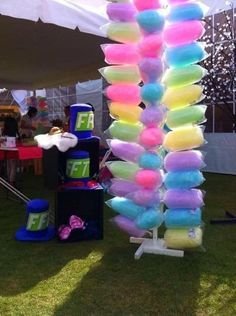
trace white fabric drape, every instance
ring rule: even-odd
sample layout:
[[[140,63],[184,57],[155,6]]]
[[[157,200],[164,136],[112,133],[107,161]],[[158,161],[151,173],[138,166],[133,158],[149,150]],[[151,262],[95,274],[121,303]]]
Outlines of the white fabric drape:
[[[207,144],[201,149],[206,152],[205,162],[206,164],[205,171],[225,174],[229,174],[236,175],[236,133],[205,133],[204,136],[207,142]]]
[[[106,1],[100,0],[87,1],[59,0],[0,0],[0,14],[16,18],[20,18],[34,21],[38,21],[39,19],[45,23],[50,23],[72,29],[78,28],[83,32],[89,33],[101,36],[104,36],[100,29],[101,26],[107,23],[106,8]]]
[[[101,36],[104,36],[103,32],[99,28],[109,22],[106,13],[107,0],[0,0],[0,14],[16,18],[20,18],[35,21],[41,20],[45,23],[50,23],[72,29],[79,28],[81,32],[89,33]],[[225,0],[203,0],[201,1],[210,7],[208,14],[213,14],[224,9],[230,9],[230,3],[236,6],[236,0],[227,1]]]
[[[231,8],[232,8],[232,6],[236,7],[236,0],[229,0],[231,1],[223,0],[204,0],[206,1],[200,0],[204,3],[209,7],[208,15],[211,15],[223,10],[227,10]]]

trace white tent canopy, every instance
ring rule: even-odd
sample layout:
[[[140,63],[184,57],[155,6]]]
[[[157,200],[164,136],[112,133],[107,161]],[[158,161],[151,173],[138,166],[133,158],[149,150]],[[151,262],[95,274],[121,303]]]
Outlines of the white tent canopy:
[[[16,18],[31,20],[36,22],[40,19],[43,23],[51,23],[60,26],[72,29],[76,29],[78,27],[81,32],[89,33],[102,36],[100,26],[107,23],[106,10],[106,1],[102,0],[37,0],[0,0],[0,14]]]
[[[108,19],[106,15],[106,10],[107,0],[0,0],[0,14],[16,18],[27,19],[27,20],[36,21],[40,20],[45,23],[50,23],[72,29],[78,28],[82,32],[103,36],[103,34],[100,27],[108,22]],[[231,6],[236,5],[236,0],[204,0],[206,1],[200,0],[204,3],[209,6],[209,10],[208,14],[213,14],[223,10],[230,9]]]

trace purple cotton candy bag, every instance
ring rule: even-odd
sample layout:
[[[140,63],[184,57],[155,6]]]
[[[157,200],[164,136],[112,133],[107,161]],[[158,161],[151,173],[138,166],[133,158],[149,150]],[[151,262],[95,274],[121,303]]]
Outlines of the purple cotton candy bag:
[[[167,191],[166,191],[164,196],[164,200],[163,201],[166,206],[171,209],[176,209],[185,208],[194,209],[199,208],[204,205],[203,198],[203,194],[201,190],[197,189],[184,190],[178,189],[171,189]]]
[[[163,121],[165,114],[165,112],[164,107],[160,106],[156,107],[157,106],[149,106],[141,113],[140,120],[144,125],[148,127],[152,127],[158,125]]]
[[[171,152],[166,155],[164,162],[164,167],[166,171],[171,172],[169,171],[174,171],[191,170],[200,169],[204,166],[203,157],[202,153],[200,151],[196,150],[188,150],[190,151]]]
[[[139,67],[142,79],[144,83],[150,82],[154,82],[160,78],[163,73],[163,62],[160,60],[162,59],[154,58],[143,58],[139,63]]]
[[[143,237],[146,232],[146,230],[141,229],[137,228],[134,222],[134,221],[131,220],[121,215],[117,215],[117,216],[110,220],[114,224],[123,231],[127,233],[129,235],[135,237]]]
[[[135,203],[139,205],[150,207],[152,206],[156,206],[160,204],[160,193],[157,191],[155,191],[147,189],[142,189],[130,193],[126,196],[127,198],[132,200]]]
[[[144,148],[140,145],[136,143],[131,143],[122,141],[115,139],[112,140],[108,142],[108,143],[110,147],[112,150],[113,154],[121,159],[128,161],[135,162],[137,162],[140,155],[144,152]]]
[[[140,186],[132,182],[120,179],[112,179],[112,184],[109,189],[109,194],[116,196],[122,197],[126,197],[129,193],[136,191],[140,189]]]
[[[107,14],[110,20],[120,22],[130,22],[135,21],[135,17],[137,13],[137,11],[133,4],[131,3],[109,3],[107,6]]]

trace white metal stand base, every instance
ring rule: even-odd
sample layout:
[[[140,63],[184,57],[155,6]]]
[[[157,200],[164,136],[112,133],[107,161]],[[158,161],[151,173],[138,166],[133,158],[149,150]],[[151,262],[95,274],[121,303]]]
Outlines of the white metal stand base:
[[[164,240],[162,239],[140,238],[130,237],[130,242],[132,243],[136,243],[141,244],[140,246],[135,253],[134,257],[137,261],[141,257],[143,253],[148,253],[155,254],[172,256],[179,257],[183,257],[184,255],[184,251],[182,250],[167,249],[164,244]]]

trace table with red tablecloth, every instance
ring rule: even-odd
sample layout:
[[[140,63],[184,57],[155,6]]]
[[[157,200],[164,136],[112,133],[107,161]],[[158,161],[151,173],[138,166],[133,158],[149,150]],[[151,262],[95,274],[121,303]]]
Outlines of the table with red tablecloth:
[[[6,168],[8,159],[9,160],[13,160],[13,159],[19,162],[19,166],[20,174],[22,171],[22,167],[28,169],[30,165],[24,163],[23,165],[21,164],[25,161],[30,160],[28,161],[33,161],[34,173],[35,175],[39,175],[42,174],[42,161],[43,153],[42,148],[38,147],[34,145],[30,145],[24,146],[24,144],[18,143],[16,147],[12,148],[4,147],[0,147],[0,159],[3,163],[1,169],[2,167],[4,168],[0,171],[4,173],[4,177],[6,178],[8,177],[7,172],[7,168]]]
[[[30,146],[18,145],[15,149],[14,151],[9,148],[9,150],[6,149],[8,148],[1,148],[0,146],[0,160],[9,159],[26,160],[37,159],[41,159],[43,154],[42,152],[42,148],[35,146]]]

